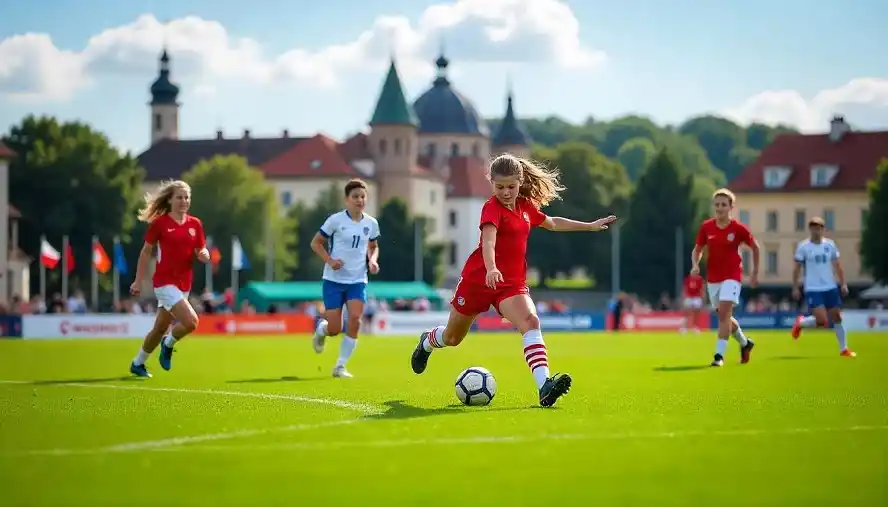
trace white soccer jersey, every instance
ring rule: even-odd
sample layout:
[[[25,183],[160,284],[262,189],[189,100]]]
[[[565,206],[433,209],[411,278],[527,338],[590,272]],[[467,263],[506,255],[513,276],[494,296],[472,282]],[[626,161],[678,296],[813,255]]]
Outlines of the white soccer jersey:
[[[356,221],[351,218],[347,210],[343,210],[328,217],[318,232],[328,239],[329,254],[332,258],[342,260],[344,264],[340,269],[334,271],[329,264],[325,265],[322,278],[329,281],[346,284],[363,283],[368,283],[367,264],[368,242],[377,240],[380,235],[379,225],[376,219],[365,213],[360,220]]]
[[[839,257],[839,251],[834,242],[824,237],[820,243],[815,243],[808,239],[801,241],[798,245],[795,255],[795,261],[801,263],[804,269],[804,291],[809,292],[817,292],[831,290],[837,288],[837,284],[834,273],[833,264]]]

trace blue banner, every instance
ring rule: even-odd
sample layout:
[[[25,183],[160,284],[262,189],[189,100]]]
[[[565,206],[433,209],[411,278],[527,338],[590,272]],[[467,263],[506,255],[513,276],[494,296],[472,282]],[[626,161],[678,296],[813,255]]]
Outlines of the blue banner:
[[[738,313],[734,315],[742,328],[747,329],[791,329],[794,323],[799,314],[795,312],[765,312],[763,313]],[[712,314],[712,327],[717,329],[718,323],[717,315]]]
[[[9,337],[18,338],[22,336],[22,317],[15,315],[0,315],[0,337]]]

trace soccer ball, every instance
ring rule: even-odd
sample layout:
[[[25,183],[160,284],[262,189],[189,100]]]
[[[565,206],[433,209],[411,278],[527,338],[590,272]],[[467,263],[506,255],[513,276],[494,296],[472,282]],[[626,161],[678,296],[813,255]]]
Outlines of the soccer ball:
[[[482,367],[470,367],[460,373],[456,380],[455,387],[456,396],[463,404],[471,406],[482,406],[487,405],[491,402],[495,395],[497,390],[496,380],[490,371]]]

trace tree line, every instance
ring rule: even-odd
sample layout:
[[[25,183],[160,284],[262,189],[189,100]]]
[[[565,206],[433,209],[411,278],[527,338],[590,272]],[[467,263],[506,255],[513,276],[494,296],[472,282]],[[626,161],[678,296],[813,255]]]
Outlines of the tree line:
[[[640,116],[574,125],[555,118],[523,121],[536,142],[532,157],[560,169],[566,192],[545,210],[548,214],[589,220],[611,213],[621,216],[622,288],[652,298],[673,289],[677,262],[687,268],[687,259],[676,259],[675,230],[681,228],[688,252],[697,226],[707,213],[711,191],[725,184],[775,136],[790,129],[754,125],[744,128],[722,118],[703,116],[676,127],[660,127]],[[119,235],[133,268],[146,226],[135,221],[135,212],[142,203],[141,186],[145,173],[131,154],[117,151],[105,135],[80,122],[61,122],[49,117],[27,117],[4,136],[2,141],[17,153],[10,170],[10,199],[24,216],[20,229],[20,246],[31,258],[39,258],[39,235],[58,245],[66,233],[70,238],[76,261],[71,287],[86,287],[91,275],[91,237],[95,234],[107,246]],[[328,215],[342,208],[341,189],[332,185],[311,204],[299,203],[285,211],[280,208],[273,186],[241,157],[229,155],[201,161],[182,176],[194,189],[192,212],[203,220],[207,235],[214,238],[223,255],[214,276],[214,287],[227,287],[230,281],[230,237],[238,235],[252,268],[239,276],[240,281],[265,278],[265,263],[271,260],[276,280],[310,280],[318,278],[322,262],[310,251],[310,240]],[[420,230],[424,280],[433,284],[441,280],[444,246],[429,243],[422,218],[410,216],[405,203],[396,199],[381,205],[378,218],[382,232],[379,280],[411,280],[414,272],[415,228]],[[588,272],[596,290],[610,290],[612,235],[556,234],[541,230],[531,236],[527,263],[540,271],[542,282],[578,267]],[[863,260],[879,280],[888,278],[886,235],[881,221],[888,212],[888,178],[884,163],[871,190],[870,217],[863,237]],[[49,273],[48,288],[58,287],[58,271]],[[195,287],[204,287],[204,270],[196,270]],[[111,280],[101,280],[106,291]],[[38,277],[32,277],[34,293]]]

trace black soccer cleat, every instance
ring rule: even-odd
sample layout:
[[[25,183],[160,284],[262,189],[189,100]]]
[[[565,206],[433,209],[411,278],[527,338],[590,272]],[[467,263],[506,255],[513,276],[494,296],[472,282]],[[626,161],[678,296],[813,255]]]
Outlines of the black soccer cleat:
[[[720,354],[715,354],[712,363],[709,365],[712,367],[722,367],[724,364],[724,360],[722,355]]]
[[[540,389],[539,393],[540,399],[540,405],[544,407],[552,407],[558,399],[569,391],[573,380],[569,374],[565,373],[563,374],[556,374],[548,379]]]
[[[423,343],[430,333],[428,331],[422,333],[418,344],[412,354],[411,361],[411,367],[416,374],[420,374],[425,371],[431,352],[426,352],[423,347]]]
[[[741,349],[741,359],[740,363],[745,364],[749,362],[751,353],[755,345],[753,341],[747,338],[747,345]]]

